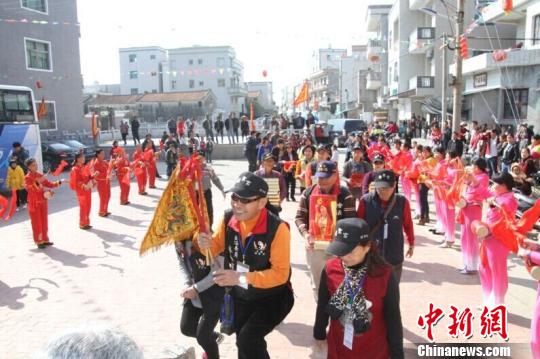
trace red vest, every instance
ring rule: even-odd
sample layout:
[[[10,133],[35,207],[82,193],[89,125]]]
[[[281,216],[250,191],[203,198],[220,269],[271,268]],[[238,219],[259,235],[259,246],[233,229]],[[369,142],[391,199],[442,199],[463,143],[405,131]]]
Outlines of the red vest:
[[[369,330],[361,335],[355,336],[353,344],[353,351],[343,345],[344,333],[344,329],[339,320],[331,320],[327,338],[328,344],[328,359],[356,359],[360,358],[379,359],[388,359],[390,355],[387,339],[387,333],[383,310],[383,299],[386,294],[391,268],[387,267],[383,271],[381,276],[375,277],[367,276],[364,289],[366,298],[374,304],[370,309],[372,316],[371,326]],[[328,261],[326,265],[327,284],[330,296],[334,294],[344,279],[344,271],[340,258],[335,258]]]

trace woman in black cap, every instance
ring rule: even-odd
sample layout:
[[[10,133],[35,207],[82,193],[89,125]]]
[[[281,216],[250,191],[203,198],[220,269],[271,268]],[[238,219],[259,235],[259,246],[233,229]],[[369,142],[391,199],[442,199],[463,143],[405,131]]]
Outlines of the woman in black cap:
[[[318,340],[327,340],[328,348],[327,358],[368,358],[372,359],[383,358],[403,358],[403,333],[399,303],[399,289],[397,280],[391,268],[380,255],[375,244],[370,238],[368,225],[364,220],[356,218],[347,218],[337,222],[336,237],[326,251],[338,257],[328,260],[322,273],[318,296],[316,319],[314,329],[314,338]],[[330,325],[328,333],[325,332],[330,318]]]

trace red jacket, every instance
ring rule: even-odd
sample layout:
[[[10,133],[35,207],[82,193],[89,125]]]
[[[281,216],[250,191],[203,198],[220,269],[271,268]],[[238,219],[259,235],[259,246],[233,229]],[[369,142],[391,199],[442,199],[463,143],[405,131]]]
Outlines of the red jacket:
[[[354,337],[353,348],[351,351],[343,345],[344,333],[344,329],[339,320],[331,320],[328,335],[328,358],[342,359],[353,358],[386,359],[390,357],[390,352],[387,337],[387,330],[383,310],[383,300],[386,294],[391,269],[388,267],[383,270],[383,275],[376,277],[367,276],[364,289],[366,298],[374,304],[370,309],[372,316],[371,326],[369,330],[362,334]],[[328,261],[326,265],[326,269],[327,285],[330,296],[334,294],[344,279],[344,271],[340,258],[335,258]]]
[[[44,175],[38,172],[33,173],[29,171],[25,178],[25,188],[28,193],[28,202],[29,210],[33,210],[39,205],[47,201],[44,196],[45,188],[56,188],[61,184],[58,182],[51,182],[46,179]]]

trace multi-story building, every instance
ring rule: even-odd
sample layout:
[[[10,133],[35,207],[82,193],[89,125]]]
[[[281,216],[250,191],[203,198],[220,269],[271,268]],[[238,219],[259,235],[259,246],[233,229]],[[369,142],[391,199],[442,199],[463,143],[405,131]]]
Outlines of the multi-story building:
[[[247,92],[260,92],[260,95],[256,98],[259,103],[265,110],[272,111],[275,109],[275,104],[273,98],[273,86],[272,82],[246,82]]]
[[[167,49],[153,46],[151,47],[143,47],[120,49],[121,88],[123,94],[135,94],[171,92],[187,92],[211,90],[217,99],[217,112],[225,113],[234,112],[246,112],[245,98],[247,91],[244,84],[243,73],[243,65],[236,57],[234,49],[229,46],[197,46],[185,48]]]
[[[0,83],[5,85],[26,86],[33,89],[36,101],[45,100],[47,115],[39,121],[41,130],[54,131],[72,131],[90,127],[83,121],[83,82],[81,74],[79,47],[80,30],[77,17],[77,6],[75,1],[51,0],[5,0],[0,3],[0,17],[15,21],[0,21]]]
[[[156,46],[142,47],[123,48],[119,49],[121,95],[132,95],[148,93],[160,93],[164,92],[164,86],[163,65],[168,59],[167,50]]]
[[[244,82],[244,66],[237,58],[234,48],[230,46],[195,46],[193,47],[172,49],[168,50],[169,58],[166,92],[179,91],[211,90],[217,99],[217,111],[227,113],[232,111],[238,113],[247,111],[245,100],[247,92]]]
[[[347,49],[336,49],[328,48],[326,49],[319,49],[313,53],[313,65],[312,72],[314,73],[328,68],[333,69],[339,69],[341,62],[341,58],[347,55]]]
[[[483,22],[496,23],[497,31],[492,30],[488,33],[493,37],[493,45],[507,49],[503,51],[488,51],[464,60],[463,65],[465,99],[463,108],[466,118],[483,123],[507,125],[516,125],[520,123],[527,123],[535,126],[535,131],[540,131],[540,0],[514,0],[513,5],[513,10],[506,14],[502,7],[500,2],[494,2],[485,7],[482,12]],[[501,28],[505,25],[515,33],[502,32]],[[508,40],[500,39],[518,38],[508,45]]]
[[[355,118],[364,112],[372,112],[373,105],[376,100],[376,92],[367,88],[367,77],[370,72],[371,64],[366,57],[367,45],[353,45],[351,55],[342,57],[340,69],[340,111],[345,116],[351,118]]]
[[[392,7],[394,0],[380,0],[375,3],[368,5],[366,15],[366,32],[370,33],[371,35],[367,43],[366,57],[371,64],[366,79],[366,89],[375,92],[376,100],[372,110],[377,114],[377,120],[383,120],[387,118],[389,105],[388,100],[389,91],[388,84],[388,15]]]
[[[340,100],[340,70],[335,68],[326,68],[313,73],[309,78],[309,94],[310,98],[309,107],[316,110],[320,110],[324,109],[328,110],[332,113],[335,113]],[[299,93],[300,89],[296,92]]]
[[[422,112],[426,107],[421,106],[429,99],[437,98],[441,102],[443,90],[443,56],[446,56],[447,64],[453,63],[454,52],[444,50],[442,45],[444,36],[453,45],[454,30],[451,19],[455,16],[456,0],[442,2],[431,0],[396,0],[389,14],[388,37],[388,99],[390,104],[389,119],[394,121],[411,119],[413,115],[421,115],[427,117],[435,116],[440,117],[440,107],[437,111],[429,112]],[[472,54],[484,52],[490,48],[503,48],[509,44],[507,40],[494,43],[488,39],[494,36],[495,32],[483,26],[470,27],[480,14],[476,8],[476,1],[465,2],[464,21],[466,27],[470,29],[467,33],[471,40],[468,45]],[[512,37],[512,30],[502,26],[496,28],[502,38]],[[451,88],[447,87],[446,92],[448,101],[451,96]]]

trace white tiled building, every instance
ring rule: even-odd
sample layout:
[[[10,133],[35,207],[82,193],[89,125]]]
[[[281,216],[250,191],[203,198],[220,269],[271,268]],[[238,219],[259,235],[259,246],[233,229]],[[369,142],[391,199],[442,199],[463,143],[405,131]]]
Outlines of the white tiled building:
[[[272,82],[246,82],[246,87],[249,92],[254,92],[258,91],[260,94],[258,100],[262,107],[267,110],[272,110],[276,107],[273,98],[273,86]]]
[[[160,93],[164,91],[163,77],[163,63],[167,61],[167,50],[156,46],[149,47],[141,47],[123,48],[119,49],[120,61],[120,73],[121,95],[132,95],[148,93]]]
[[[534,125],[536,131],[540,131],[540,0],[514,0],[514,9],[506,15],[500,3],[496,2],[489,5],[482,12],[484,21],[495,23],[499,28],[505,25],[514,31],[509,34],[500,31],[490,33],[496,38],[516,38],[520,39],[510,43],[506,41],[503,61],[496,61],[491,51],[466,59],[463,64],[465,101],[464,108],[468,119],[490,124],[494,123],[513,125],[526,122],[530,125]],[[500,41],[494,40],[494,45],[498,45]]]
[[[236,57],[235,50],[229,46],[195,46],[186,48],[164,49],[157,47],[147,47],[120,49],[121,76],[122,94],[140,93],[183,92],[209,90],[216,96],[217,102],[216,112],[228,113],[232,111],[238,113],[247,111],[245,100],[247,93],[243,77],[244,70],[243,65]],[[130,62],[134,57],[136,62]]]

